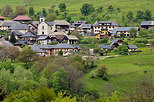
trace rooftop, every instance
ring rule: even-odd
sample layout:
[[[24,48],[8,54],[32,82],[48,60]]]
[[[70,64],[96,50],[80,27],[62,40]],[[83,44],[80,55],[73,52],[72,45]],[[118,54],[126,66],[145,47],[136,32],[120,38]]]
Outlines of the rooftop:
[[[24,21],[28,20],[29,21],[33,19],[26,15],[20,15],[16,17],[12,20],[17,21]]]

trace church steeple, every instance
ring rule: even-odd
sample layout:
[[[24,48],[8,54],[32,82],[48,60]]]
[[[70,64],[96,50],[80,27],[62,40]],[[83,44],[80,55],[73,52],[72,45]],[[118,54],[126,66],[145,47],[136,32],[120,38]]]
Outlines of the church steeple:
[[[40,18],[40,22],[45,22],[45,17],[43,15],[43,9],[42,9]]]

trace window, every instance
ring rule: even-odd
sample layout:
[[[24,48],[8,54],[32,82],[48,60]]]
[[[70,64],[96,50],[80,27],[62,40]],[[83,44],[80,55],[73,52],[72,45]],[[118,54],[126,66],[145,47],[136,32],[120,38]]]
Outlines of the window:
[[[42,26],[42,29],[44,29],[44,26]]]
[[[44,35],[44,32],[42,32],[42,35]]]

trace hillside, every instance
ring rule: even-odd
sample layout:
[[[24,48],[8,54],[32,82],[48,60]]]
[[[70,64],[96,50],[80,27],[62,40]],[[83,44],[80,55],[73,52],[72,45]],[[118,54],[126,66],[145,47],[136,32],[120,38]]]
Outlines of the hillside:
[[[35,7],[36,10],[38,10],[42,8],[49,8],[52,4],[53,6],[53,4],[58,6],[60,2],[61,3],[66,3],[68,12],[79,13],[79,11],[81,7],[84,3],[88,3],[93,5],[94,7],[103,6],[105,8],[109,6],[109,5],[113,5],[115,7],[120,7],[124,12],[126,11],[133,10],[131,11],[143,10],[147,9],[152,11],[154,14],[154,7],[153,9],[154,3],[154,1],[152,0],[80,0],[82,1],[76,0],[32,0],[32,1],[29,6],[31,6]],[[27,4],[23,3],[24,0],[0,0],[0,7],[2,7],[7,4],[8,4],[15,7],[16,6],[23,5],[23,6]]]

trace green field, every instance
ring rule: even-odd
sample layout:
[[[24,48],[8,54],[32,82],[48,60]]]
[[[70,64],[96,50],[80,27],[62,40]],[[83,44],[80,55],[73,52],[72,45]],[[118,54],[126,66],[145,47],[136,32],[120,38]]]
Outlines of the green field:
[[[126,15],[126,12],[130,10],[136,13],[136,11],[141,10],[145,11],[147,8],[147,10],[151,10],[154,15],[154,7],[153,9],[154,4],[154,0],[79,0],[81,1],[77,0],[32,0],[32,2],[30,3],[26,3],[22,2],[25,0],[0,0],[0,7],[1,9],[4,5],[8,4],[14,7],[15,8],[17,6],[24,6],[28,9],[30,7],[34,7],[36,13],[41,11],[42,7],[43,8],[49,9],[51,5],[56,5],[55,11],[57,9],[59,9],[58,6],[61,3],[65,3],[67,7],[67,13],[71,16],[73,20],[79,20],[80,16],[81,18],[80,8],[81,8],[83,4],[88,3],[93,5],[96,9],[101,6],[103,6],[103,12],[99,13],[95,13],[97,12],[93,13],[97,15],[99,14],[99,18],[100,17],[106,13],[108,6],[111,5],[113,6],[115,10],[119,7],[121,10],[121,12],[120,13],[116,13],[110,14],[110,19],[108,20],[114,20],[119,22],[122,23],[121,20],[122,15]],[[60,19],[62,18],[58,18],[56,19]]]
[[[106,65],[108,69],[109,81],[104,81],[101,79],[91,79],[90,77],[92,72],[96,70],[96,69],[93,70],[84,76],[83,81],[86,85],[87,86],[85,86],[87,90],[96,90],[102,95],[106,94],[112,90],[117,90],[122,94],[120,95],[125,94],[133,89],[137,84],[142,77],[143,77],[145,69],[147,72],[148,70],[148,74],[153,76],[154,74],[154,55],[134,55],[130,56],[125,56],[113,58],[109,58],[104,60],[98,60],[96,61],[96,65],[104,64]]]

